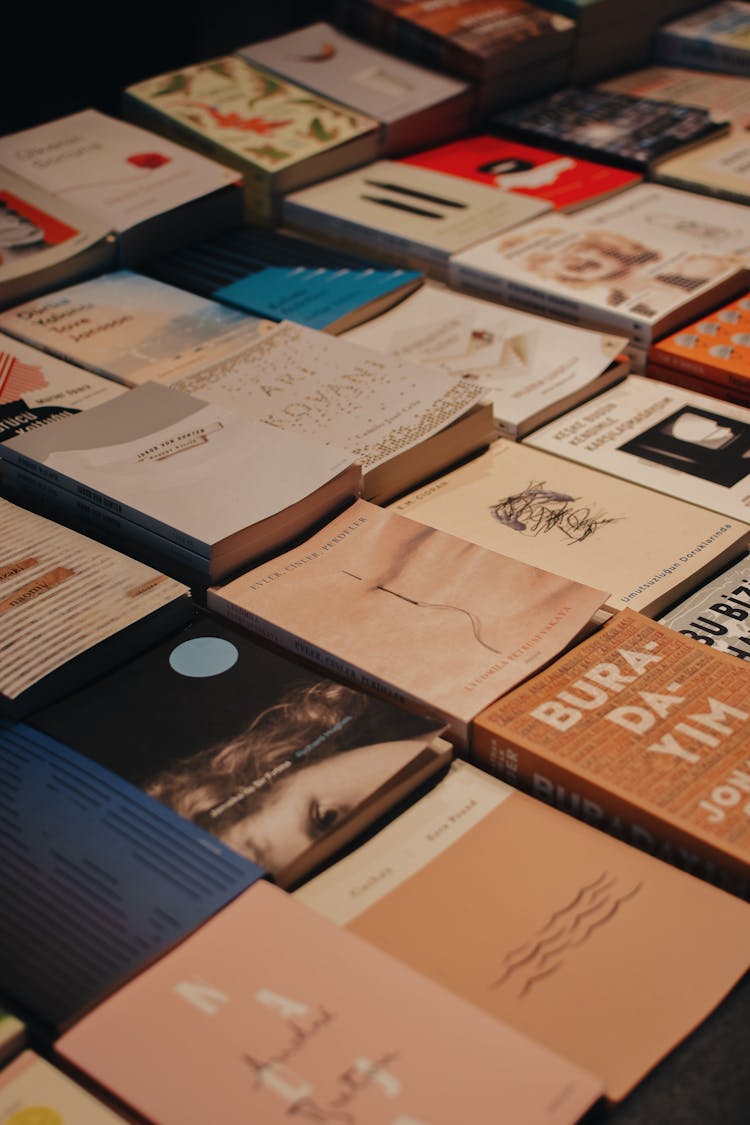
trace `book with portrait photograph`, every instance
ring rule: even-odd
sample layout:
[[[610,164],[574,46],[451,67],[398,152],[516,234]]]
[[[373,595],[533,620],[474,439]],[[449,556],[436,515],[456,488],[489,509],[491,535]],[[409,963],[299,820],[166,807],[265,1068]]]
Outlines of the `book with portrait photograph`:
[[[750,558],[747,554],[731,566],[704,583],[690,595],[673,605],[659,620],[663,624],[711,648],[750,662]]]
[[[450,745],[442,736],[444,724],[337,682],[259,643],[246,631],[213,614],[200,611],[188,625],[107,676],[30,718],[33,725],[129,781],[267,870],[284,886],[297,881],[394,808],[451,759]]]
[[[124,1125],[127,1119],[116,1113],[65,1073],[33,1051],[28,1050],[0,1073],[0,1122],[20,1125],[47,1122],[51,1125],[70,1121],[80,1125]]]
[[[433,714],[450,725],[451,737],[465,750],[471,721],[478,711],[560,653],[584,629],[607,598],[602,591],[505,556],[360,499],[295,548],[221,586],[210,587],[206,598],[211,608],[295,654],[381,695]]]
[[[626,380],[524,439],[531,446],[690,502],[741,521],[750,518],[750,408],[722,402],[696,392],[640,376],[629,376]]]
[[[602,1078],[607,1099],[618,1102],[724,998],[750,965],[750,905],[559,812],[465,762],[457,761],[436,787],[355,850],[299,889],[294,897],[492,1015]]]

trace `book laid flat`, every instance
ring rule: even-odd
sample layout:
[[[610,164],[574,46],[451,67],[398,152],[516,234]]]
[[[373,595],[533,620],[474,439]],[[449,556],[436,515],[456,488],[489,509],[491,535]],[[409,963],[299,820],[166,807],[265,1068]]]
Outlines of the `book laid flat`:
[[[255,317],[131,271],[119,270],[15,307],[0,314],[0,330],[70,362],[132,387],[158,377],[166,370],[171,370],[206,353],[217,358],[222,347],[239,339],[247,339],[263,329],[263,322]]]
[[[4,1063],[21,1049],[26,1039],[26,1030],[23,1022],[10,1013],[0,1007],[0,1064]]]
[[[486,709],[474,722],[472,760],[538,797],[693,872],[747,897],[750,893],[750,821],[746,813],[750,669],[741,661],[707,647],[627,608],[613,617],[604,627],[525,684]]]
[[[615,76],[597,84],[603,89],[623,92],[654,99],[702,106],[712,111],[717,117],[730,121],[730,132],[744,128],[750,121],[750,78],[737,75],[731,75],[679,67],[653,65]]]
[[[361,469],[348,455],[301,432],[289,433],[159,384],[147,383],[112,401],[1,443],[1,458],[75,502],[81,513],[103,511],[126,546],[131,536],[161,550],[166,563],[179,566],[186,560],[197,575],[213,581],[288,543],[361,492]]]
[[[466,1111],[469,1090],[472,1123],[490,1125],[500,1118],[522,1125],[562,1125],[576,1121],[602,1089],[594,1077],[489,1016],[268,884],[260,881],[182,944],[82,1020],[56,1043],[58,1053],[151,1120],[166,1125],[202,1125],[219,1114],[225,1125],[245,1125],[249,1120],[278,1125],[292,1118],[371,1125],[455,1125]],[[126,1036],[129,1049],[117,1049]]]
[[[277,230],[244,225],[212,240],[193,244],[172,254],[149,262],[145,270],[149,276],[260,317],[280,320],[289,319],[306,326],[336,334],[382,312],[419,286],[423,280],[421,272],[397,268],[381,268],[369,258],[348,253],[335,246],[326,246]]]
[[[742,559],[704,584],[692,594],[673,606],[659,621],[663,624],[707,646],[744,660],[750,659],[750,560],[746,554]]]
[[[543,804],[459,760],[437,786],[360,847],[298,890],[295,898],[525,1034],[601,1077],[609,1100],[620,1100],[713,1009],[744,973],[750,962],[750,907],[739,900]]]
[[[390,311],[346,334],[346,338],[401,358],[443,370],[480,383],[491,403],[497,432],[514,440],[587,398],[612,385],[626,374],[629,366],[622,353],[627,344],[627,337],[590,331],[519,311],[429,283]]]
[[[124,91],[122,105],[125,116],[202,152],[243,174],[246,219],[264,223],[273,221],[280,194],[377,158],[379,147],[378,125],[373,119],[283,79],[234,55],[224,56],[175,70],[134,84]]]
[[[547,200],[555,210],[570,212],[602,200],[640,182],[640,174],[599,163],[583,160],[548,149],[535,147],[489,133],[461,138],[433,149],[427,149],[402,158],[404,162],[484,183],[502,190]]]
[[[744,0],[722,0],[699,11],[686,15],[660,28],[654,40],[655,60],[665,63],[697,67],[708,70],[747,75],[750,56],[747,37],[750,33],[750,5]]]
[[[241,176],[220,164],[150,132],[92,109],[86,110],[0,138],[0,163],[38,186],[100,218],[117,234],[120,261],[129,264],[242,222]]]
[[[573,580],[594,586],[604,575],[611,592],[604,606],[611,613],[628,606],[652,617],[708,579],[747,549],[750,539],[748,525],[544,453],[529,446],[500,439],[483,454],[397,501],[390,510],[532,565],[544,567]]]
[[[548,202],[496,191],[485,185],[395,161],[378,161],[360,169],[288,195],[282,203],[283,219],[289,226],[318,239],[333,242],[355,252],[366,253],[397,266],[422,269],[433,276],[446,279],[449,256],[499,232],[504,231],[549,210]]]
[[[524,439],[530,445],[739,520],[746,520],[750,511],[750,409],[639,376],[631,376],[613,388]]]
[[[602,331],[619,331],[630,337],[632,361],[642,369],[646,349],[654,340],[746,291],[750,250],[746,207],[658,185],[637,185],[613,200],[593,205],[579,214],[538,218],[501,237],[488,240],[452,257],[451,283],[524,308]]]
[[[691,391],[723,401],[734,403],[746,407],[750,407],[750,393],[733,385],[724,385],[698,377],[648,361],[647,368],[649,378],[681,387]]]
[[[434,143],[462,133],[468,128],[473,93],[467,84],[445,74],[429,70],[346,35],[329,23],[317,22],[285,34],[244,47],[238,53],[249,62],[274,72],[302,86],[347,105],[376,120],[380,126],[380,156],[408,151],[421,144]]]
[[[186,588],[163,574],[53,522],[0,498],[0,710],[20,714],[58,698],[147,647],[189,617],[191,610]]]
[[[682,372],[716,385],[731,387],[750,397],[750,292],[658,342],[649,349],[649,367],[670,368],[678,375]]]
[[[187,626],[107,676],[32,717],[32,725],[124,778],[269,871],[282,886],[292,885],[399,804],[450,759],[450,746],[440,735],[443,724],[334,681],[258,643],[243,629],[204,611]]]
[[[3,781],[2,830],[6,845],[0,880],[3,908],[0,918],[0,941],[3,951],[0,986],[17,1008],[45,1029],[60,1029],[186,935],[264,874],[262,869],[123,780],[60,743],[22,723],[0,724],[0,759]]]
[[[537,100],[504,109],[492,118],[492,127],[500,134],[532,144],[550,143],[557,149],[587,159],[603,161],[638,172],[649,172],[662,160],[688,148],[718,137],[730,129],[727,121],[718,121],[705,107],[663,102],[598,88],[570,88],[560,90]]]
[[[25,300],[52,289],[111,268],[115,263],[117,250],[115,237],[108,224],[85,212],[67,201],[57,198],[0,165],[0,308]]]
[[[5,1125],[19,1125],[49,1122],[49,1125],[61,1125],[69,1121],[81,1125],[116,1125],[127,1120],[111,1110],[67,1075],[32,1051],[27,1051],[0,1073],[0,1120]]]
[[[467,746],[470,721],[484,705],[543,665],[575,637],[605,600],[605,593],[516,561],[360,500],[298,547],[220,587],[212,587],[206,596],[210,607],[287,649],[361,685],[413,707],[425,709],[447,722],[458,745]],[[498,597],[502,590],[512,591],[512,598]]]
[[[431,368],[289,322],[283,322],[256,341],[227,354],[214,364],[204,362],[162,380],[165,384],[227,408],[253,420],[345,449],[363,469],[363,496],[381,503],[490,443],[493,437],[492,409],[482,386],[452,373]]]

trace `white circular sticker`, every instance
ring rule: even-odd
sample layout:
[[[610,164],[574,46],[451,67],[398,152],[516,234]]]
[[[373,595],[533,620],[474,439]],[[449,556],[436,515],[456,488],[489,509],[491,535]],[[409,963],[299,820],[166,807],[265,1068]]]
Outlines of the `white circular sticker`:
[[[221,674],[229,669],[237,662],[239,654],[235,644],[221,638],[211,637],[202,637],[185,641],[174,648],[169,658],[169,664],[174,671],[187,677],[204,678]]]

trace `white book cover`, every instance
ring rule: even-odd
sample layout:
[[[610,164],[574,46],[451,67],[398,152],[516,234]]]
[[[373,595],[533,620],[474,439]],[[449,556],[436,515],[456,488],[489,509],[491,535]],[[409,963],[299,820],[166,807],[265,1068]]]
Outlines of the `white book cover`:
[[[123,232],[143,221],[240,181],[238,173],[149,131],[90,109],[0,138],[0,163],[39,186],[97,216],[112,229]]]
[[[125,393],[126,388],[90,372],[0,333],[0,417],[4,418],[3,405],[19,402],[31,408],[57,407],[74,412],[94,406]],[[0,441],[2,435],[0,422]]]
[[[741,521],[750,519],[750,409],[691,391],[633,375],[615,387],[524,439],[527,444],[699,505]]]
[[[235,340],[248,340],[264,327],[265,321],[131,271],[119,270],[38,298],[0,313],[0,330],[79,365],[130,386],[152,380],[181,363],[193,361],[207,349],[215,349]]]
[[[5,1125],[83,1125],[117,1125],[127,1120],[111,1110],[68,1076],[32,1051],[26,1051],[0,1073],[0,1121]]]
[[[515,437],[527,431],[540,413],[546,415],[542,421],[574,404],[570,397],[593,392],[600,384],[601,377],[627,346],[627,337],[589,331],[442,288],[429,283],[384,314],[346,333],[346,338],[365,346],[479,382],[491,398],[497,427],[504,436]]]

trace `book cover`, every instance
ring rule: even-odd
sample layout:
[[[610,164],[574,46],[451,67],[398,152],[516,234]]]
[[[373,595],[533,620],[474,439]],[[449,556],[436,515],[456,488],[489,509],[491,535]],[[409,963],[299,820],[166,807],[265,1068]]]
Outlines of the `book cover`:
[[[0,723],[0,758],[3,781],[2,830],[7,843],[0,879],[3,907],[0,929],[3,950],[1,987],[4,995],[46,1029],[59,1030],[193,930],[263,874],[261,868],[107,770],[23,723]]]
[[[524,564],[361,500],[298,547],[220,587],[211,587],[206,598],[210,607],[287,649],[368,688],[409,705],[427,709],[449,723],[456,742],[466,748],[470,721],[482,707],[543,665],[574,638],[605,600],[603,592]],[[513,590],[513,599],[498,598],[498,590]]]
[[[4,1064],[15,1054],[22,1049],[26,1037],[26,1028],[22,1021],[0,1007],[0,1064]]]
[[[32,717],[33,725],[126,779],[271,873],[284,886],[294,883],[399,803],[431,775],[449,762],[450,748],[440,736],[442,724],[336,682],[268,648],[222,618],[203,612],[184,628],[110,674]]]
[[[491,124],[500,133],[532,144],[548,142],[561,151],[647,173],[660,161],[690,146],[703,143],[728,131],[728,123],[717,121],[709,111],[700,106],[663,102],[598,88],[570,88],[560,90],[543,98],[503,110],[494,116]]]
[[[122,101],[126,114],[233,167],[243,175],[247,218],[261,222],[273,219],[275,195],[376,158],[379,145],[377,124],[373,119],[279,77],[236,56],[228,55],[185,67],[137,83],[127,88]]]
[[[38,294],[111,268],[115,262],[117,250],[115,238],[107,224],[66,201],[59,199],[0,165],[0,308],[28,299]]]
[[[534,566],[542,566],[574,581],[594,585],[605,576],[611,592],[604,606],[612,613],[627,606],[653,617],[747,549],[750,526],[544,453],[529,446],[500,439],[485,453],[396,502],[390,510]]]
[[[164,381],[168,385],[290,433],[299,433],[348,451],[364,471],[363,493],[367,498],[388,499],[489,443],[492,436],[492,418],[483,387],[454,373],[443,372],[290,322],[284,322],[248,347],[241,347],[212,365],[202,363]]]
[[[131,271],[121,270],[66,288],[0,313],[0,330],[71,362],[131,387],[158,377],[160,373],[199,356],[208,349],[215,355],[224,344],[239,337],[248,338],[264,327],[257,318]]]
[[[649,352],[649,364],[654,363],[721,385],[729,385],[750,395],[750,292],[718,310],[653,345]]]
[[[242,48],[238,53],[250,63],[263,67],[327,97],[350,106],[379,122],[381,129],[381,155],[408,150],[419,143],[434,142],[458,135],[468,128],[472,94],[467,84],[445,74],[429,70],[344,34],[329,23],[319,22]]]
[[[701,106],[712,111],[718,118],[729,121],[731,126],[730,132],[745,128],[750,122],[750,78],[737,75],[720,74],[687,68],[653,65],[608,78],[598,84],[601,89],[627,93],[635,96]]]
[[[491,401],[497,432],[514,440],[623,377],[627,369],[621,354],[628,342],[625,337],[588,331],[538,316],[530,315],[429,283],[388,312],[346,334],[346,338],[390,354],[478,382]]]
[[[672,64],[698,67],[709,70],[746,75],[750,56],[750,5],[744,0],[723,0],[674,21],[658,29],[654,42],[654,54],[657,61]]]
[[[746,131],[734,130],[730,135],[665,161],[659,167],[653,176],[656,181],[673,187],[699,192],[741,204],[750,204],[750,142]]]
[[[245,1125],[248,1119],[278,1125],[292,1118],[371,1125],[422,1123],[453,1125],[465,1113],[469,1089],[472,1120],[479,1125],[497,1121],[498,1114],[521,1125],[561,1125],[575,1121],[600,1093],[597,1080],[315,913],[280,890],[261,881],[185,942],[79,1023],[55,1044],[58,1052],[153,1121],[199,1125],[220,1115],[226,1125]],[[128,1051],[116,1049],[126,1035]]]
[[[110,402],[1,443],[0,456],[66,492],[79,496],[162,538],[167,553],[170,541],[193,552],[211,577],[239,567],[291,540],[359,492],[362,472],[349,455],[299,432],[290,433],[170,388],[149,382]],[[257,489],[258,474],[263,474],[264,489]]]
[[[750,561],[746,554],[742,559],[703,585],[692,594],[675,605],[659,619],[661,623],[706,646],[744,660],[750,658]]]
[[[480,134],[459,139],[433,149],[428,149],[403,158],[404,162],[484,183],[502,190],[547,200],[554,210],[573,211],[635,185],[643,178],[637,173],[580,159],[548,149],[538,148],[489,134]]]
[[[423,269],[434,276],[445,277],[449,255],[549,210],[549,203],[506,193],[502,194],[485,185],[395,161],[379,161],[361,169],[287,195],[281,205],[285,222],[293,228],[403,267]]]
[[[0,498],[0,709],[19,714],[57,698],[141,650],[187,619],[191,611],[186,588],[163,574],[42,517]]]
[[[486,1011],[602,1078],[609,1100],[619,1100],[712,1010],[743,974],[750,960],[750,906],[535,800],[464,762],[455,762],[446,778],[365,844],[295,892],[299,900]]]
[[[13,1063],[0,1073],[0,1121],[5,1125],[45,1125],[62,1125],[66,1122],[74,1122],[78,1125],[116,1125],[125,1121],[123,1117],[115,1113],[63,1072],[32,1051],[26,1051]]]
[[[524,439],[529,445],[701,506],[741,521],[747,519],[750,511],[750,410],[681,388],[632,375],[623,382]]]
[[[648,377],[666,383],[682,387],[691,391],[723,401],[734,403],[746,407],[750,407],[750,392],[730,384],[720,384],[680,371],[652,362],[648,362]]]
[[[526,683],[485,710],[474,722],[472,760],[532,794],[660,856],[747,896],[750,892],[750,821],[747,816],[749,695],[750,671],[744,663],[694,641],[627,608],[592,636]]]

